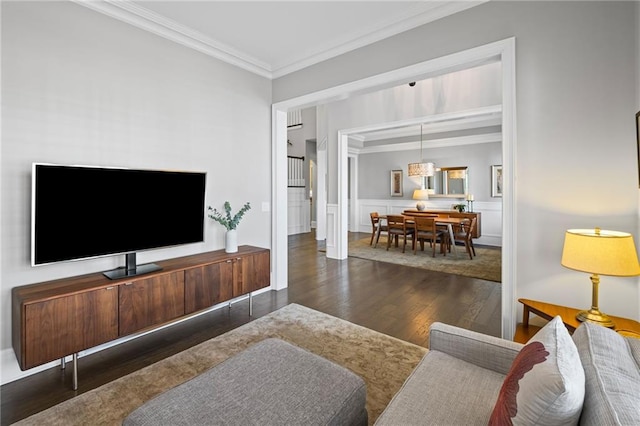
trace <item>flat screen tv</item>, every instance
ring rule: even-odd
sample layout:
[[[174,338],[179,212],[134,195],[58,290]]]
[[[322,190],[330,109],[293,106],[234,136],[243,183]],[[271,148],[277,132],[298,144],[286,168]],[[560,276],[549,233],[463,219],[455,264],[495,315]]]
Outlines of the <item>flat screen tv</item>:
[[[66,261],[121,254],[126,254],[126,266],[104,274],[111,278],[143,274],[159,269],[155,264],[136,265],[135,253],[139,251],[199,242],[204,240],[205,191],[206,173],[195,172],[59,165],[34,163],[32,167],[32,190],[31,259],[34,266]]]

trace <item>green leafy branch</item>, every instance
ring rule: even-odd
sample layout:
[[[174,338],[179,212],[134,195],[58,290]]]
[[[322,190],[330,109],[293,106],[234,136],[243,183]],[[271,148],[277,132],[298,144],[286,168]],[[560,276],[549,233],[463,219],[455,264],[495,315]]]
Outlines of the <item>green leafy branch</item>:
[[[453,208],[461,213],[465,211],[466,205],[464,204],[456,204],[452,206],[454,207]]]
[[[208,209],[209,212],[208,217],[219,223],[223,226],[228,230],[232,230],[236,228],[242,218],[247,211],[251,209],[249,201],[232,217],[230,204],[227,200],[224,204],[225,213],[224,214],[216,209],[209,206]]]

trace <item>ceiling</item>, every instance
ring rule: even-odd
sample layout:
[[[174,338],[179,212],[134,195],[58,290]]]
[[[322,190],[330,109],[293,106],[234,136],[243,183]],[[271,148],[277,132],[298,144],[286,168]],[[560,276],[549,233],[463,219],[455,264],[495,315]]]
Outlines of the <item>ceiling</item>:
[[[148,0],[110,0],[92,1],[74,0],[79,4],[101,12],[268,78],[276,78],[347,52],[480,4],[487,0],[471,1],[438,1],[434,0],[412,1],[254,1],[178,0],[170,1]]]
[[[303,68],[483,3],[487,0],[358,1],[335,0],[331,1],[292,0],[286,1],[154,0],[72,0],[79,4],[262,76],[272,79],[294,72]],[[500,124],[501,111],[489,110],[440,122],[423,123],[424,147],[432,147],[494,142],[501,139]],[[421,123],[397,123],[388,127],[350,135],[350,146],[365,152],[378,152],[389,150],[415,149],[421,145]]]
[[[421,119],[412,119],[405,123],[384,123],[365,131],[349,133],[349,146],[352,150],[362,153],[370,153],[422,149],[457,146],[502,142],[502,109],[500,105],[491,107],[480,108],[459,113],[435,115]]]

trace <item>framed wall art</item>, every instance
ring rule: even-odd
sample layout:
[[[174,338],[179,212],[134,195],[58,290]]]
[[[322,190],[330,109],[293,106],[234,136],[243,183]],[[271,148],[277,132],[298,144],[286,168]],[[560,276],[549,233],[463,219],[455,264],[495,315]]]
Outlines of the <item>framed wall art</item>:
[[[491,168],[491,197],[502,197],[503,189],[503,169],[502,165],[492,165]]]
[[[390,176],[390,191],[392,197],[403,197],[403,175],[402,170],[392,170]]]

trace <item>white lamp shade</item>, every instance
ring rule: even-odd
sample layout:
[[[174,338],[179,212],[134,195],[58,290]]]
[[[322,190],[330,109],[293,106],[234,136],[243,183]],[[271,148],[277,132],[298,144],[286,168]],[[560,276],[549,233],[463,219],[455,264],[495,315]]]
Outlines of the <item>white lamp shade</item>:
[[[572,229],[566,231],[561,264],[568,268],[594,274],[614,276],[635,276],[640,275],[640,267],[632,235],[622,232],[602,230],[597,229]]]
[[[428,200],[429,198],[429,194],[427,189],[417,189],[413,191],[413,196],[412,198],[416,200]]]

